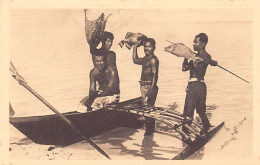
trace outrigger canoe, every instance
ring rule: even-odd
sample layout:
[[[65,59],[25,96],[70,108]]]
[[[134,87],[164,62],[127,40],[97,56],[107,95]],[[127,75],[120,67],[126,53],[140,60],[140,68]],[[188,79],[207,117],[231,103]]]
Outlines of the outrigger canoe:
[[[182,135],[182,131],[178,128],[183,125],[182,119],[184,119],[182,115],[178,113],[168,111],[158,107],[152,107],[148,108],[142,106],[140,97],[107,106],[96,111],[83,113],[77,112],[76,111],[62,114],[69,119],[78,130],[86,137],[90,138],[101,134],[118,127],[128,127],[137,129],[143,126],[145,121],[141,116],[153,118],[164,123]],[[10,123],[31,140],[36,143],[41,144],[64,146],[77,142],[82,141],[81,137],[74,133],[72,129],[65,123],[61,119],[58,115],[48,115],[44,116],[18,117],[10,117]],[[219,129],[223,126],[224,122],[223,122],[203,136],[199,136],[195,131],[190,130],[194,135],[193,140],[187,144],[186,148],[173,158],[173,160],[181,160],[185,159],[194,153],[202,147],[216,134]],[[193,125],[199,125],[195,121]],[[173,124],[179,121],[179,124]]]

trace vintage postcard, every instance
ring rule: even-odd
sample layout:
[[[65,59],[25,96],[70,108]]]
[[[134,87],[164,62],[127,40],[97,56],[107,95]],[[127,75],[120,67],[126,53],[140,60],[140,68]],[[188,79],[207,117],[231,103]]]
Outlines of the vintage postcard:
[[[48,160],[56,161],[79,160],[83,162],[91,160],[170,160],[166,163],[176,160],[184,160],[179,163],[187,163],[186,160],[218,161],[229,162],[236,164],[259,164],[259,94],[258,84],[259,66],[257,42],[259,18],[256,1],[126,1],[64,1],[63,5],[61,1],[13,1],[1,1],[1,76],[1,97],[3,101],[1,107],[5,110],[2,121],[1,142],[2,162],[15,164],[39,161],[43,163]]]

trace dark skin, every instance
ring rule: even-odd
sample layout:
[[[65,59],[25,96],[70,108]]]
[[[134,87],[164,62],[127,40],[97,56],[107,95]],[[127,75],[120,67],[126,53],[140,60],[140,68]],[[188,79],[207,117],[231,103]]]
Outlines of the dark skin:
[[[103,56],[95,56],[94,59],[94,63],[95,67],[91,70],[89,77],[90,75],[90,83],[89,96],[93,96],[94,95],[98,97],[107,96],[120,93],[119,92],[119,80],[117,72],[113,68],[109,67],[107,67]],[[97,95],[96,83],[100,84],[99,85],[99,92]]]
[[[112,67],[117,70],[116,61],[116,55],[114,51],[110,51],[110,49],[113,43],[113,40],[109,38],[104,39],[106,40],[102,40],[102,46],[103,47],[99,48],[105,50],[106,54],[105,53],[107,60],[107,66]],[[95,41],[97,42],[93,42],[90,47],[90,51],[92,55],[92,58],[94,64],[94,54],[93,56],[94,52],[98,49],[96,47],[98,46],[99,42],[100,41]]]
[[[142,65],[142,68],[141,81],[147,81],[151,82],[151,89],[153,89],[157,83],[158,79],[158,75],[159,61],[155,55],[154,54],[155,46],[153,45],[149,42],[145,42],[144,45],[144,47],[145,57],[141,58],[138,57],[137,50],[138,45],[134,45],[133,48],[133,56],[132,56],[134,64]],[[148,90],[148,94],[149,96],[149,92]]]
[[[210,55],[206,52],[205,47],[206,47],[206,43],[202,42],[199,37],[195,37],[193,43],[194,52],[195,51],[199,52],[195,55],[198,57],[202,58],[204,60],[201,62],[199,62],[196,68],[194,66],[191,60],[189,63],[187,58],[184,59],[182,67],[182,71],[186,71],[190,70],[190,78],[197,78],[201,80],[203,80],[209,63],[210,65],[215,66],[217,65],[217,61],[212,61]]]

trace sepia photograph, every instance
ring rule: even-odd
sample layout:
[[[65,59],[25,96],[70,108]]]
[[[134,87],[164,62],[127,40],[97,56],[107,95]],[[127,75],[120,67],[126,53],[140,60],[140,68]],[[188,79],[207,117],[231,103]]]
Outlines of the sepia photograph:
[[[255,158],[254,143],[254,49],[254,11],[248,8],[143,8],[115,8],[111,7],[95,8],[86,5],[79,8],[9,8],[9,59],[8,63],[9,105],[9,123],[7,127],[9,131],[9,160],[148,160],[251,160]]]

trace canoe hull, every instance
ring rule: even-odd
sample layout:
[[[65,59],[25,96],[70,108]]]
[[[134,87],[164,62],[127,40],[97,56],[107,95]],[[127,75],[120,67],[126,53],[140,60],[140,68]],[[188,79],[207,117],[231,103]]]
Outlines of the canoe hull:
[[[59,116],[55,114],[55,115],[38,116],[24,117],[11,117],[10,122],[13,126],[34,142],[38,144],[55,145],[68,145],[82,140],[65,122],[61,120]],[[139,115],[126,112],[122,111],[112,111],[101,109],[96,111],[85,113],[74,112],[64,113],[63,115],[67,117],[80,132],[87,137],[93,137],[101,134],[115,128],[120,127],[125,127],[138,128],[143,126],[144,122]]]

